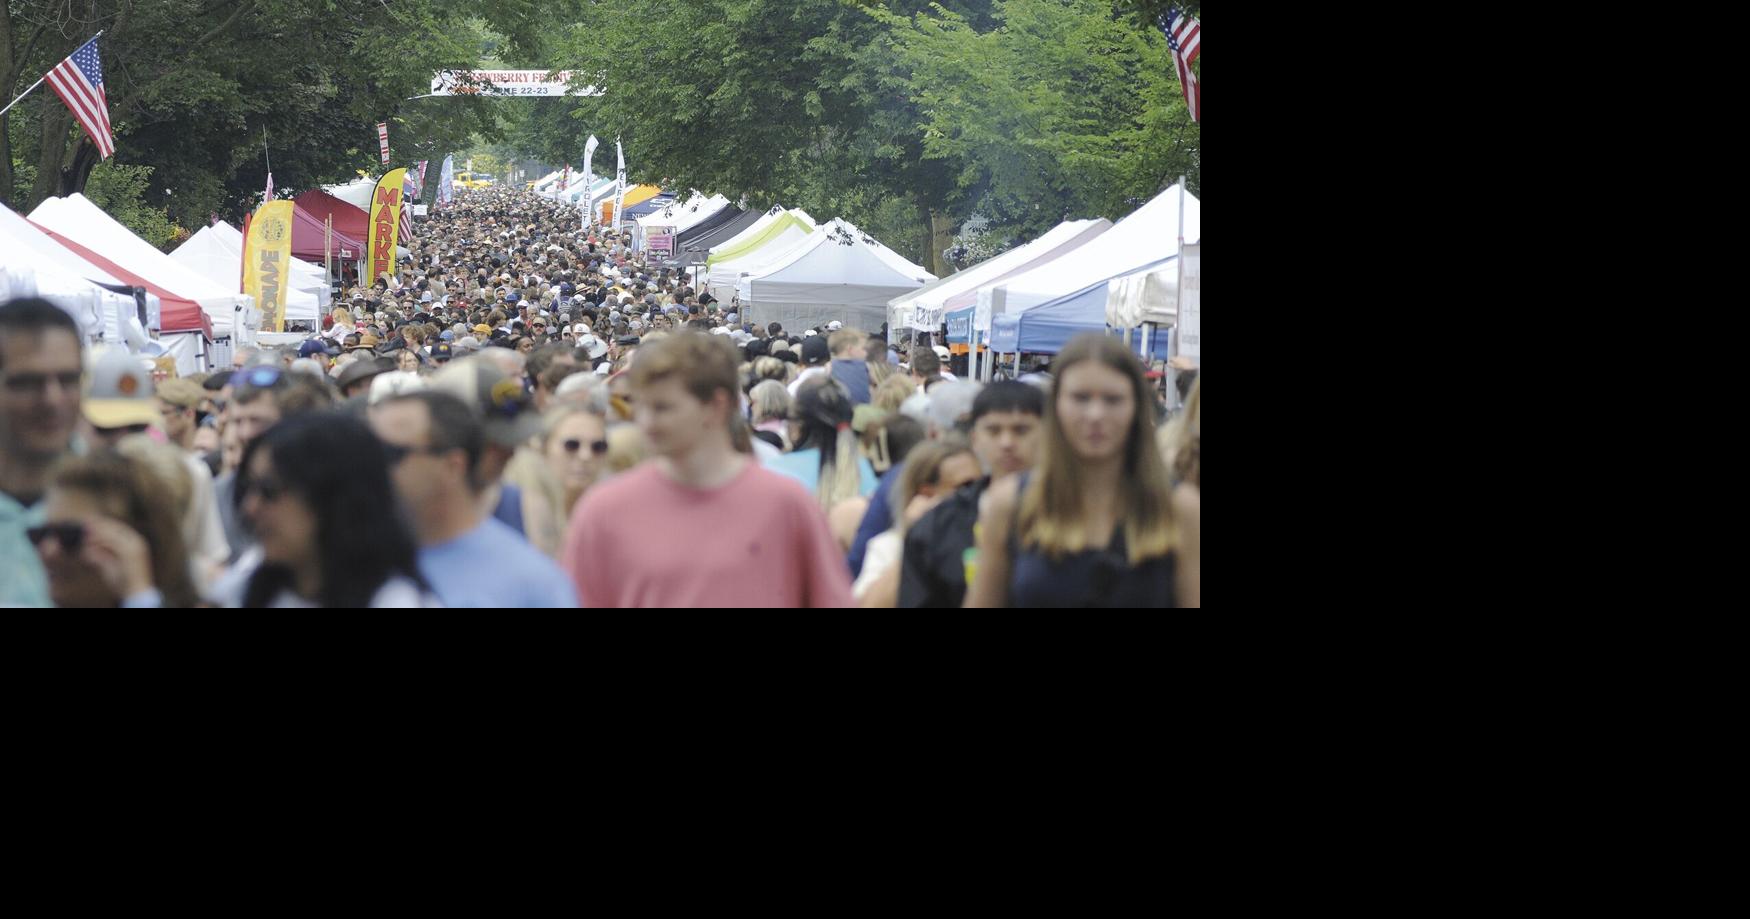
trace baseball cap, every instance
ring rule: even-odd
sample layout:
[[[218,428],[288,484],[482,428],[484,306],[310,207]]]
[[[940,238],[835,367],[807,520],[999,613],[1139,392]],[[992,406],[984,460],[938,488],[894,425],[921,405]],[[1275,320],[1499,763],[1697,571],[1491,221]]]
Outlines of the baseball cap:
[[[155,392],[150,372],[139,357],[121,348],[110,348],[96,361],[91,370],[88,389],[82,404],[84,415],[93,426],[103,429],[142,424],[161,424],[162,418],[155,401]]]
[[[447,341],[440,341],[432,346],[431,351],[431,356],[433,360],[439,363],[444,363],[450,361],[453,357],[453,346]]]
[[[301,343],[298,350],[298,357],[311,357],[317,355],[325,355],[327,352],[326,344],[321,340],[312,338]]]
[[[479,356],[450,363],[430,378],[431,388],[456,395],[484,421],[485,436],[499,446],[515,449],[543,430],[542,421],[521,381],[507,376],[489,361]]]
[[[939,358],[945,362],[951,359],[952,356],[948,348],[942,345],[934,345],[933,350]]]
[[[803,343],[801,357],[804,364],[810,366],[825,364],[830,359],[830,349],[825,339],[817,335],[806,339]]]
[[[367,401],[368,405],[375,405],[385,399],[402,393],[422,390],[427,388],[427,381],[414,372],[390,371],[376,375],[372,382]]]
[[[840,321],[834,320],[826,324],[825,328],[829,331],[838,331],[844,327]]]
[[[472,330],[475,333],[479,335],[489,335],[493,329],[483,323],[474,326]]]
[[[181,378],[171,378],[156,387],[156,396],[161,400],[183,408],[197,408],[206,396],[205,391],[200,384]]]

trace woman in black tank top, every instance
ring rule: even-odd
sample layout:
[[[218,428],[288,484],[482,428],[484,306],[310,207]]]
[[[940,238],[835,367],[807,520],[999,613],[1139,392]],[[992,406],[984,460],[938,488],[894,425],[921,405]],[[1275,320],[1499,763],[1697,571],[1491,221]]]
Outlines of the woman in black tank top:
[[[1115,337],[1091,332],[1073,339],[1059,356],[1045,418],[1041,460],[1032,473],[993,484],[979,515],[978,564],[967,599],[967,607],[1167,607],[1200,605],[1198,575],[1200,512],[1191,496],[1176,497],[1156,443],[1149,385],[1140,362]]]

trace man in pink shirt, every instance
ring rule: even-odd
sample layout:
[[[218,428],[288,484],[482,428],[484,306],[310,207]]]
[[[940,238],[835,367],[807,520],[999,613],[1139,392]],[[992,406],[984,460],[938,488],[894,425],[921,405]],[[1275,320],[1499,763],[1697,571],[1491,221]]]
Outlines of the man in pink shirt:
[[[762,468],[751,455],[736,452],[730,438],[730,414],[738,410],[738,356],[726,337],[685,331],[641,348],[629,374],[636,394],[635,419],[654,458],[591,489],[573,511],[561,557],[583,607],[853,607],[848,569],[817,502],[794,480]]]

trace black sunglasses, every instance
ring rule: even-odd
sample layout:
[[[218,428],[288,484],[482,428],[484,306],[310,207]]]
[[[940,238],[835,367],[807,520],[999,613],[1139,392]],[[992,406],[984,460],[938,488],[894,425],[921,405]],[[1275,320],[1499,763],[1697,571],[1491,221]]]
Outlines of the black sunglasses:
[[[582,439],[573,438],[563,441],[563,446],[567,453],[576,453],[583,447]],[[609,448],[607,440],[597,440],[589,444],[592,453],[599,456],[605,454]]]
[[[28,528],[25,533],[33,546],[39,546],[47,539],[52,539],[59,543],[63,551],[70,553],[77,553],[82,546],[86,534],[83,524],[75,522],[54,523]]]
[[[389,466],[397,466],[412,454],[423,454],[438,455],[460,447],[445,448],[441,447],[410,447],[384,443],[383,447]]]

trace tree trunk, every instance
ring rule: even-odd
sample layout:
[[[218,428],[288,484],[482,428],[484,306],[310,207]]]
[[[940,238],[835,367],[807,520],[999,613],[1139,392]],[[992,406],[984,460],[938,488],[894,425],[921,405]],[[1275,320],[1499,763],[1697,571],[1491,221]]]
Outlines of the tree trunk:
[[[20,210],[26,212],[33,209],[45,199],[59,194],[61,189],[62,167],[72,123],[71,111],[51,92],[47,92],[42,103],[42,136],[38,162],[38,172],[26,207]]]
[[[926,214],[926,225],[928,232],[927,252],[928,260],[922,264],[938,277],[946,277],[955,271],[954,266],[943,257],[943,252],[953,244],[953,219],[951,215],[941,211],[929,210]]]

